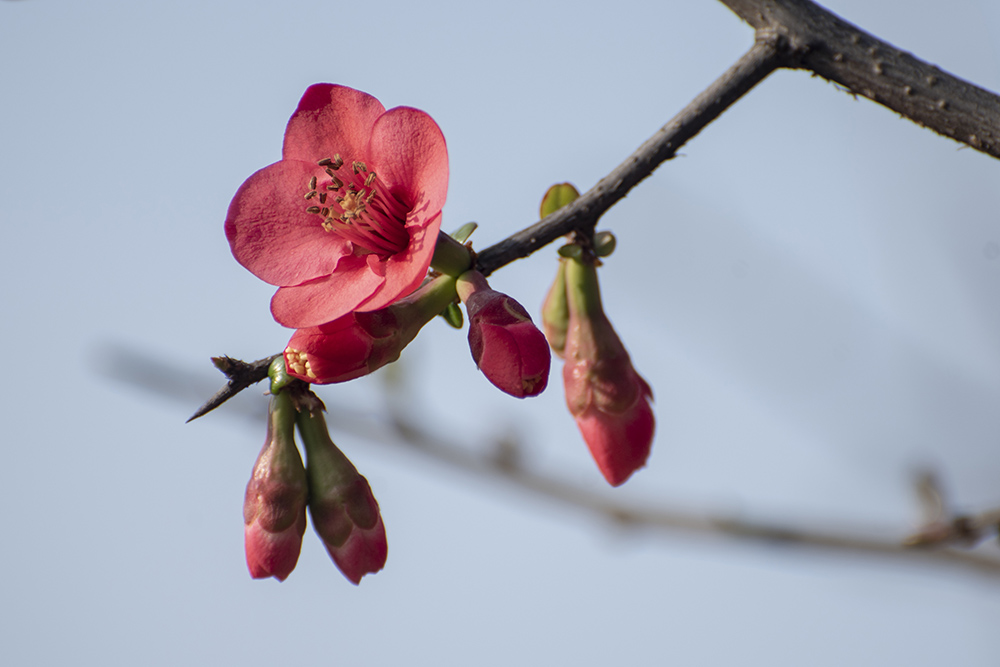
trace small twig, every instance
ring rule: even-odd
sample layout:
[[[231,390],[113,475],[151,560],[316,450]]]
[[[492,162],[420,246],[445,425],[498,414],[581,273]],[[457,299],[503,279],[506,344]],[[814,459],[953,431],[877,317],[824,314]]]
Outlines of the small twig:
[[[186,422],[190,422],[204,415],[222,404],[244,389],[266,378],[270,365],[280,354],[248,363],[226,356],[212,358],[213,364],[228,377],[228,383],[194,413]]]

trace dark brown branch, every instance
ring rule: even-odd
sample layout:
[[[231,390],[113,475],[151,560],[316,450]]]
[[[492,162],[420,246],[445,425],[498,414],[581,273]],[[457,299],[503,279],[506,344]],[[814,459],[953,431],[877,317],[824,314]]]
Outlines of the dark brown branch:
[[[673,157],[679,148],[757,83],[778,67],[781,61],[780,44],[774,40],[761,40],[721,77],[691,102],[684,110],[646,142],[631,156],[571,205],[503,241],[488,248],[478,255],[477,267],[486,275],[515,259],[527,256],[539,248],[576,229],[593,228],[600,216],[663,162]],[[268,364],[278,355],[249,364],[228,358],[240,375],[235,378],[228,375],[230,382],[191,417],[190,421],[205,414],[250,385],[266,377]]]
[[[764,78],[781,65],[785,56],[783,41],[763,37],[726,72],[640,147],[626,160],[570,205],[550,215],[533,225],[480,252],[476,266],[485,276],[515,260],[529,255],[538,249],[575,230],[592,229],[603,214],[665,161],[671,159],[684,144]]]
[[[186,422],[189,422],[206,414],[231,398],[244,389],[266,378],[271,363],[280,355],[275,355],[249,363],[226,356],[212,358],[213,364],[228,377],[228,383],[194,413]]]
[[[1000,96],[956,77],[856,27],[808,0],[719,0],[756,30],[758,40],[767,35],[778,35],[787,39],[790,49],[798,57],[784,66],[806,69],[893,110],[916,123],[1000,159]]]

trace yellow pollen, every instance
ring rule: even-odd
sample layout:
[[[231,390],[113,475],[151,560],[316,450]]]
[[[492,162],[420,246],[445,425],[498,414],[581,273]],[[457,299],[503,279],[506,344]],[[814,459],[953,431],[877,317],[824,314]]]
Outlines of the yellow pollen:
[[[342,219],[346,220],[358,217],[365,209],[365,204],[361,197],[359,197],[355,191],[348,191],[345,197],[341,198],[340,204],[344,211]]]
[[[291,370],[298,375],[304,375],[315,380],[316,376],[312,369],[307,353],[288,347],[285,351],[285,357]]]

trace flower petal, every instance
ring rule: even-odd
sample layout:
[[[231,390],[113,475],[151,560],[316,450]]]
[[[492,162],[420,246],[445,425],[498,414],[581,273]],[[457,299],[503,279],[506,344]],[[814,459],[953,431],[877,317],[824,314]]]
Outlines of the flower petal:
[[[309,180],[319,169],[314,163],[284,160],[261,169],[246,180],[237,192],[230,205],[225,224],[225,232],[237,261],[264,281],[279,286],[294,285],[335,272],[341,257],[354,251],[351,244],[338,235],[326,232],[318,215],[305,212],[309,202],[303,198],[308,189]]]
[[[417,215],[435,215],[442,209],[446,198],[449,173],[447,147],[441,130],[429,115],[422,111],[407,107],[397,107],[385,113],[375,121],[367,153],[379,176],[388,186],[391,192]]]
[[[384,285],[385,278],[369,268],[366,256],[350,256],[342,258],[336,272],[299,285],[281,287],[271,300],[271,311],[276,321],[285,326],[295,328],[304,328],[316,326],[335,320],[354,310]]]
[[[439,213],[423,228],[418,227],[410,230],[411,236],[410,242],[406,249],[395,255],[385,262],[377,262],[375,255],[370,255],[370,264],[373,271],[384,272],[385,281],[381,288],[354,309],[364,312],[380,309],[413,292],[421,285],[429,267],[442,218]]]
[[[333,84],[315,84],[306,90],[288,124],[286,129],[282,154],[285,159],[295,159],[313,162],[339,153],[347,161],[369,159],[366,150],[374,123],[385,111],[384,106],[375,98],[361,91]]]

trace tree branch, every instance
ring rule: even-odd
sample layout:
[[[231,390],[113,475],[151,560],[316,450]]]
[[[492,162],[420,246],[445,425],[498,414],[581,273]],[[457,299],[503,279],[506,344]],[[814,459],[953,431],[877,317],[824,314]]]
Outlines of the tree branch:
[[[602,214],[627,194],[629,190],[650,174],[658,165],[674,156],[679,148],[757,83],[778,67],[781,61],[780,44],[775,40],[761,40],[721,77],[697,97],[669,123],[649,139],[624,162],[572,204],[478,254],[477,268],[486,275],[509,262],[527,255],[575,229],[593,228]],[[229,370],[218,366],[229,377],[229,383],[196,412],[188,421],[202,416],[252,384],[263,380],[273,357],[249,363],[225,357]]]
[[[1000,96],[954,76],[858,28],[808,0],[719,0],[755,29],[759,41],[763,35],[779,35],[788,40],[790,53],[796,57],[783,66],[808,70],[889,108],[916,123],[994,157],[1000,159]]]
[[[807,69],[873,100],[926,127],[990,155],[1000,158],[1000,97],[960,79],[895,48],[807,0],[719,0],[756,29],[755,44],[734,65],[640,147],[631,156],[570,205],[478,253],[476,266],[485,276],[515,260],[528,255],[574,230],[592,230],[602,215],[713,120],[778,67]],[[267,364],[232,361],[239,377],[228,376],[230,382],[190,418],[202,416],[246,387],[266,377]]]
[[[616,168],[570,205],[559,210],[533,225],[478,253],[477,269],[485,275],[517,259],[528,256],[536,250],[575,230],[592,229],[602,215],[665,161],[673,158],[683,145],[753,87],[781,65],[786,55],[783,41],[764,34],[734,65]]]

